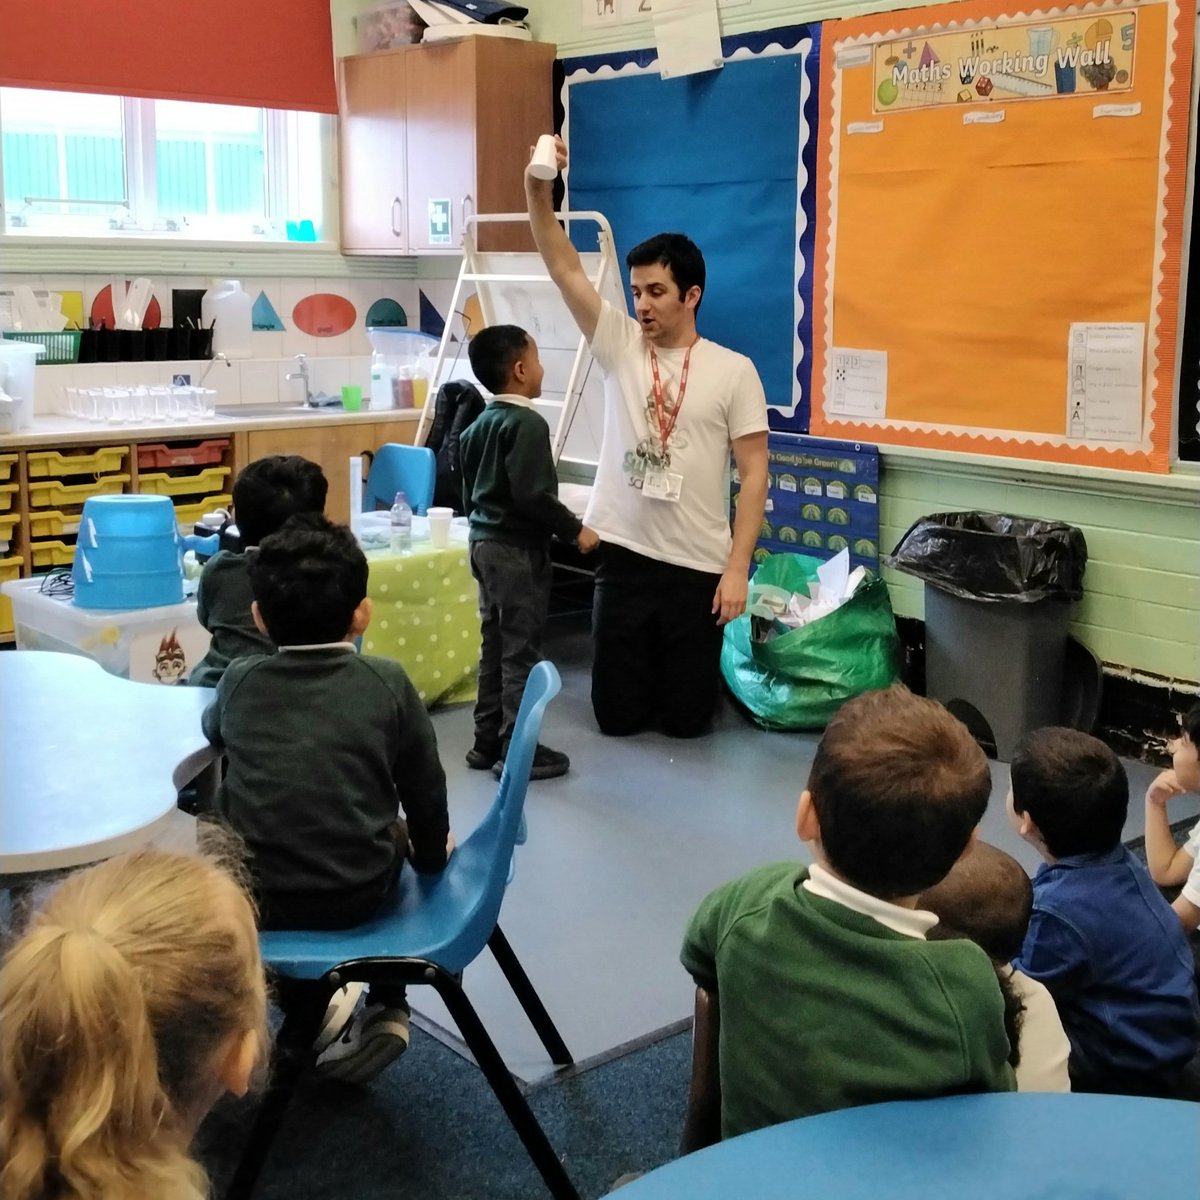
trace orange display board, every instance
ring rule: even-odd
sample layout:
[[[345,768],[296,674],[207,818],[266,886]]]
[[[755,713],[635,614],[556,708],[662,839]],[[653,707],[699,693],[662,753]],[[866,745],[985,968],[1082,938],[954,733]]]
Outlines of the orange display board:
[[[1153,471],[1168,470],[1188,131],[1193,16],[1174,3],[1106,4],[1009,15],[998,3],[984,0],[844,20],[827,25],[822,44],[817,247],[814,280],[813,433],[825,436]]]

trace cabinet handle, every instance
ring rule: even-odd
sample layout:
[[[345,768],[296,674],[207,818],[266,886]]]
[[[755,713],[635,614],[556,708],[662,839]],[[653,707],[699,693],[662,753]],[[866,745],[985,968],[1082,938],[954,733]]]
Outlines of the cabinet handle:
[[[403,217],[403,207],[401,199],[397,196],[393,200],[391,212],[391,224],[393,235],[397,237],[402,237],[402,232],[401,225]]]
[[[467,193],[462,198],[460,205],[460,235],[465,234],[465,230],[467,217],[467,205],[470,203],[472,215],[475,215],[475,203],[471,194]]]

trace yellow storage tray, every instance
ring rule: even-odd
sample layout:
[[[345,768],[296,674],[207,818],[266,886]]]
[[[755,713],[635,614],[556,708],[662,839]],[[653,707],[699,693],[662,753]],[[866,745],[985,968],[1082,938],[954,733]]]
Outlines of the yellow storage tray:
[[[90,496],[120,494],[131,478],[125,474],[102,476],[93,481],[68,486],[58,479],[28,483],[30,507],[38,508],[58,508],[83,504]],[[5,506],[0,496],[0,509]]]
[[[192,526],[206,514],[220,508],[230,509],[233,497],[229,494],[218,494],[206,497],[198,501],[174,505],[177,523],[181,526]],[[190,528],[186,532],[192,532]]]
[[[128,446],[100,447],[90,452],[31,451],[27,453],[27,470],[30,478],[41,478],[88,474],[97,475],[120,470],[128,453]]]
[[[0,513],[5,513],[12,509],[18,488],[17,483],[11,484],[0,484]]]
[[[0,455],[0,482],[6,482],[12,477],[18,458],[17,454]]]
[[[139,475],[139,490],[143,493],[171,496],[194,496],[223,488],[227,478],[231,473],[231,467],[210,467],[198,472],[176,475],[171,475],[164,473],[143,473]]]
[[[31,511],[29,515],[30,523],[30,536],[44,538],[77,533],[81,523],[82,510],[78,509],[65,512],[51,509]]]
[[[29,548],[32,568],[38,570],[72,565],[74,556],[74,545],[65,543],[61,541],[44,541],[30,544]]]
[[[23,561],[21,556],[13,556],[0,559],[0,583],[6,582],[20,578]],[[0,634],[11,634],[14,629],[13,614],[11,601],[7,596],[0,594]]]

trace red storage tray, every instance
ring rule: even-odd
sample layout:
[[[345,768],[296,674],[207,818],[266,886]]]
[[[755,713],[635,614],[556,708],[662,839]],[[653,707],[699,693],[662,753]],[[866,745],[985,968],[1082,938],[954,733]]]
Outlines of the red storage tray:
[[[137,448],[139,469],[216,464],[222,462],[229,445],[228,439],[211,439],[192,444],[170,444],[158,443],[140,444]]]

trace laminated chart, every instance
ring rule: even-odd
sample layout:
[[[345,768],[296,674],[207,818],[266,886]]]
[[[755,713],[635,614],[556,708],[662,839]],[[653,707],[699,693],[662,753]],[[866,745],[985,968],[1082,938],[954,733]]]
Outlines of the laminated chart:
[[[830,558],[844,549],[848,550],[852,566],[862,565],[879,574],[879,454],[875,446],[772,432],[768,439],[768,497],[762,526],[753,558],[757,564],[776,552],[802,553],[817,558]],[[732,489],[734,505],[740,489],[735,471]]]
[[[826,26],[822,40],[820,133],[817,150],[817,231],[813,285],[812,432],[821,436],[1152,471],[1168,470],[1188,133],[1193,14],[1170,2],[1025,10],[988,0],[847,19]]]

